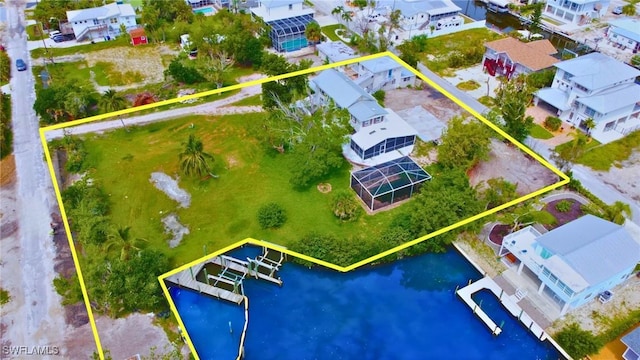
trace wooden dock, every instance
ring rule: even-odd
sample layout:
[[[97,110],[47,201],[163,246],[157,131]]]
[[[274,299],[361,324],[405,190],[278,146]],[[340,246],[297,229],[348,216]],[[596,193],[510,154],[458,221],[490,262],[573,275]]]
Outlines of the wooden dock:
[[[227,267],[232,270],[242,273],[242,274],[265,280],[276,284],[280,286],[282,285],[282,280],[278,278],[272,277],[266,274],[263,274],[256,270],[249,268],[249,262],[242,260],[223,255],[213,258],[207,262],[212,263],[218,265],[222,267]]]
[[[536,336],[539,340],[543,341],[547,339],[547,335],[541,327],[527,314],[516,304],[519,300],[516,295],[507,295],[499,285],[489,277],[485,277],[465,287],[456,291],[458,295],[490,329],[494,335],[500,334],[502,330],[480,307],[470,296],[481,289],[488,289],[496,296],[503,306],[509,313],[515,317]]]
[[[240,305],[244,299],[244,296],[201,282],[195,279],[195,277],[202,269],[205,263],[200,263],[171,276],[167,277],[166,280],[180,287],[186,288],[220,299],[226,300]]]

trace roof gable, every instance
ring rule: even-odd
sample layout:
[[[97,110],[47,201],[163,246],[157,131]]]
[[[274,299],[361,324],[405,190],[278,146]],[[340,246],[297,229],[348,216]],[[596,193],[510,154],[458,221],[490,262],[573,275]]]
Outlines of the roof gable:
[[[539,40],[528,43],[525,43],[511,37],[505,38],[485,43],[485,47],[493,50],[499,53],[505,53],[512,61],[520,64],[534,71],[536,71],[550,67],[560,61],[549,55],[557,53],[556,49],[553,46],[547,39]]]
[[[592,215],[586,215],[578,219],[566,224],[540,236],[536,241],[539,245],[552,252],[555,256],[559,257],[591,285],[598,284],[627,269],[634,266],[640,261],[640,246],[623,227]]]
[[[640,20],[629,18],[625,19],[621,19],[610,21],[609,24],[611,27],[611,31],[612,31],[640,43]]]
[[[572,59],[560,62],[554,66],[573,75],[572,81],[589,89],[598,89],[609,86],[619,82],[640,76],[640,71],[630,66],[610,57],[597,52],[595,52]]]

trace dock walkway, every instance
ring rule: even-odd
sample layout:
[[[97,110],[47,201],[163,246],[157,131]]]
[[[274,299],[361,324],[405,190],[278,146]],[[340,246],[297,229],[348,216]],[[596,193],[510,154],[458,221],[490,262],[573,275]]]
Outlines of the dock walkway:
[[[527,314],[524,311],[517,303],[520,299],[518,297],[526,296],[526,294],[518,293],[511,295],[507,295],[499,285],[489,277],[485,277],[462,288],[456,291],[458,295],[490,329],[494,335],[500,334],[502,330],[480,307],[471,297],[474,293],[482,289],[488,289],[496,296],[503,306],[509,313],[515,317],[539,339],[543,342],[548,336],[541,327]]]
[[[201,271],[205,264],[206,263],[200,263],[171,276],[167,277],[166,280],[177,285],[177,286],[186,288],[218,298],[232,302],[240,305],[244,299],[244,296],[201,282],[195,279],[195,276]]]

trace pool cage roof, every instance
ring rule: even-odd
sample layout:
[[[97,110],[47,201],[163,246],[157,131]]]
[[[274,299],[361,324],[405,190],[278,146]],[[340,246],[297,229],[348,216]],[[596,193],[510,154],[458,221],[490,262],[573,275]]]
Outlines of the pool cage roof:
[[[305,15],[297,16],[295,17],[277,20],[268,23],[272,30],[279,36],[291,35],[304,33],[308,24],[313,21],[313,14],[307,14]]]
[[[352,173],[352,177],[360,183],[374,198],[404,188],[418,184],[431,179],[430,175],[410,158],[406,156],[400,158],[367,168]]]

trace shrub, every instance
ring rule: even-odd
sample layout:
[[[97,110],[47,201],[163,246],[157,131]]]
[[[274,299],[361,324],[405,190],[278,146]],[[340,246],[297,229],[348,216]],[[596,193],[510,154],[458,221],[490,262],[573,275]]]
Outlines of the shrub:
[[[555,337],[557,341],[567,352],[571,356],[576,359],[581,359],[587,355],[595,353],[599,351],[603,344],[599,339],[590,332],[582,329],[576,323],[572,323],[561,331]]]
[[[183,65],[179,58],[175,58],[170,64],[168,69],[164,72],[174,78],[176,81],[181,82],[188,84],[192,84],[203,81],[204,79],[197,69],[187,66]]]
[[[558,131],[560,128],[562,124],[562,120],[557,117],[549,116],[545,119],[544,124],[544,126],[548,129],[554,131]]]
[[[335,216],[342,220],[352,220],[358,217],[361,211],[361,207],[357,200],[351,192],[347,190],[343,190],[335,193],[332,199],[332,210]]]
[[[561,200],[563,201],[558,202],[555,207],[557,211],[562,212],[566,212],[570,211],[573,204],[571,201],[565,200]]]
[[[378,102],[380,105],[384,107],[385,95],[386,95],[384,91],[383,90],[379,90],[375,92],[372,95]]]
[[[258,211],[257,218],[258,216],[258,221],[262,229],[275,228],[279,228],[285,223],[287,218],[285,210],[279,204],[275,203],[269,203],[262,206]]]

